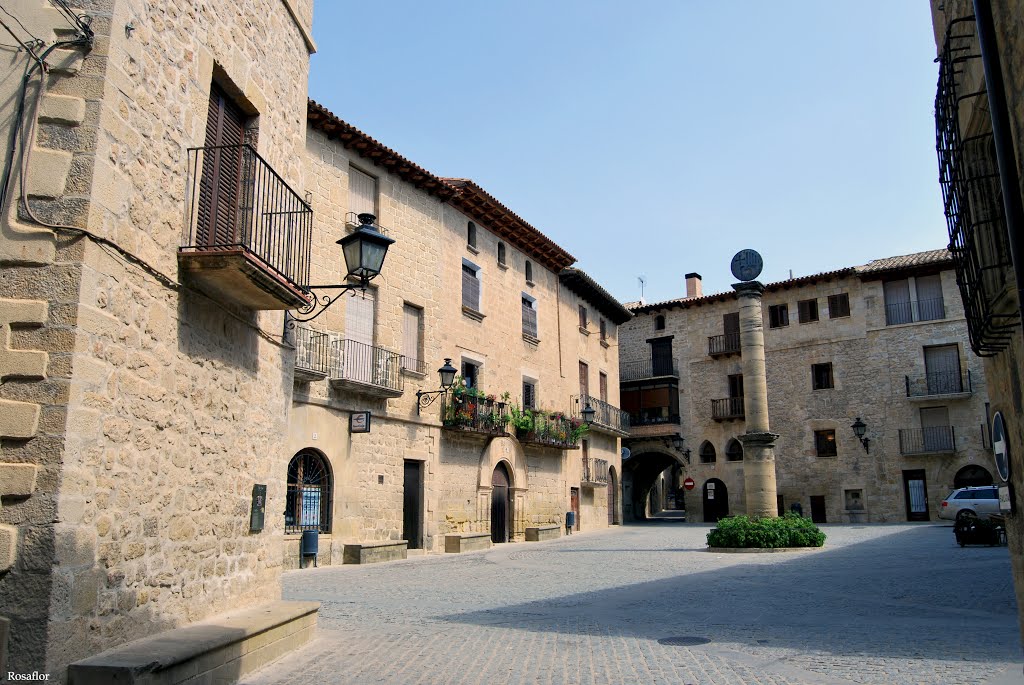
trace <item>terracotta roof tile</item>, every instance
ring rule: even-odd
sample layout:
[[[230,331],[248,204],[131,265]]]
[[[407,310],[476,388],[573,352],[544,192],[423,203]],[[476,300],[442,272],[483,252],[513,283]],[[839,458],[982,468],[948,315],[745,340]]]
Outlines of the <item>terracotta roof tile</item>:
[[[882,271],[891,271],[931,265],[952,264],[952,255],[948,249],[934,250],[874,260],[865,265],[856,267],[857,273],[872,273]]]

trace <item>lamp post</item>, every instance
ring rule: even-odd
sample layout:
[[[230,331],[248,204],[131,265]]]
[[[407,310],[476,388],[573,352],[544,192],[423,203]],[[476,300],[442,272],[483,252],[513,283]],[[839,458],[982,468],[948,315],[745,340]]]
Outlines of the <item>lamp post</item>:
[[[339,284],[307,286],[314,298],[307,306],[299,308],[296,315],[289,314],[286,326],[292,330],[297,322],[308,322],[318,317],[345,293],[354,290],[365,290],[371,280],[379,275],[389,247],[395,240],[382,234],[375,226],[376,216],[369,213],[358,214],[360,225],[356,231],[335,242],[341,246],[346,266],[346,277],[350,282]],[[336,294],[317,293],[316,290],[339,290]]]
[[[581,416],[584,424],[588,426],[592,423],[597,412],[591,405],[588,401],[585,407],[581,412]]]
[[[452,387],[457,371],[451,364],[451,358],[445,358],[445,362],[443,366],[438,369],[441,387],[438,391],[417,391],[416,395],[417,399],[417,415],[420,415],[420,411],[421,407],[426,407],[433,403],[438,397],[446,393]]]
[[[867,425],[858,417],[857,417],[851,427],[855,434],[862,444],[866,453],[869,453],[869,439],[865,437]]]

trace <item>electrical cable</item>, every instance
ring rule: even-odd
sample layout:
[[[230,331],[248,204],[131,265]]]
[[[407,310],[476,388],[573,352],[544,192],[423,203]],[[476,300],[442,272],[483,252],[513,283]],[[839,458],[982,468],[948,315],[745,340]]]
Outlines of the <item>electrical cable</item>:
[[[10,17],[21,27],[24,32],[30,36],[33,40],[39,42],[43,42],[28,30],[18,17],[10,13],[7,9],[0,5],[0,11],[2,11]]]

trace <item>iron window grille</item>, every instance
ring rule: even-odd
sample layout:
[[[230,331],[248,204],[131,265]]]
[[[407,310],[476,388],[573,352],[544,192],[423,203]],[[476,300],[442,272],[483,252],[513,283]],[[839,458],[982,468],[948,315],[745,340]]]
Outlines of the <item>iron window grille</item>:
[[[316,530],[322,533],[329,533],[331,529],[331,507],[332,487],[330,471],[323,457],[317,452],[310,450],[303,450],[294,456],[288,466],[285,517],[285,534],[295,534],[308,530]]]
[[[940,180],[952,254],[964,307],[972,350],[980,356],[991,356],[1008,346],[1010,330],[1019,324],[1019,311],[1014,307],[1009,276],[1011,267],[1006,221],[977,29],[974,15],[953,20],[948,27],[939,61],[939,73],[935,103],[936,143]]]

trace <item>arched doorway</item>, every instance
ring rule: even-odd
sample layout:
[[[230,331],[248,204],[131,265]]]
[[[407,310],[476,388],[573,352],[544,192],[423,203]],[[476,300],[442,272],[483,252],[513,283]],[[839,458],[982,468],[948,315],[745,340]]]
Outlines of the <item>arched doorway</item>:
[[[511,520],[511,509],[509,492],[511,483],[509,472],[504,462],[500,462],[495,468],[492,474],[491,515],[491,537],[493,543],[504,543],[509,541],[509,524]]]
[[[289,462],[286,483],[285,534],[294,534],[309,530],[315,530],[321,533],[331,533],[332,474],[326,457],[318,450],[307,448],[298,452]]]
[[[954,488],[959,488],[975,486],[988,486],[993,484],[993,478],[990,472],[978,465],[972,464],[960,469],[956,474],[954,480]]]
[[[713,478],[706,481],[702,489],[703,499],[704,521],[713,523],[729,515],[728,494],[727,488],[724,482],[718,479]]]
[[[622,502],[623,522],[642,521],[648,519],[648,509],[652,502],[652,492],[656,491],[656,485],[662,473],[681,463],[675,456],[658,451],[636,452],[622,464],[623,471],[622,476],[623,498]]]
[[[610,466],[607,490],[608,525],[620,525],[620,519],[618,510],[619,492],[619,486],[617,474],[614,466]]]

